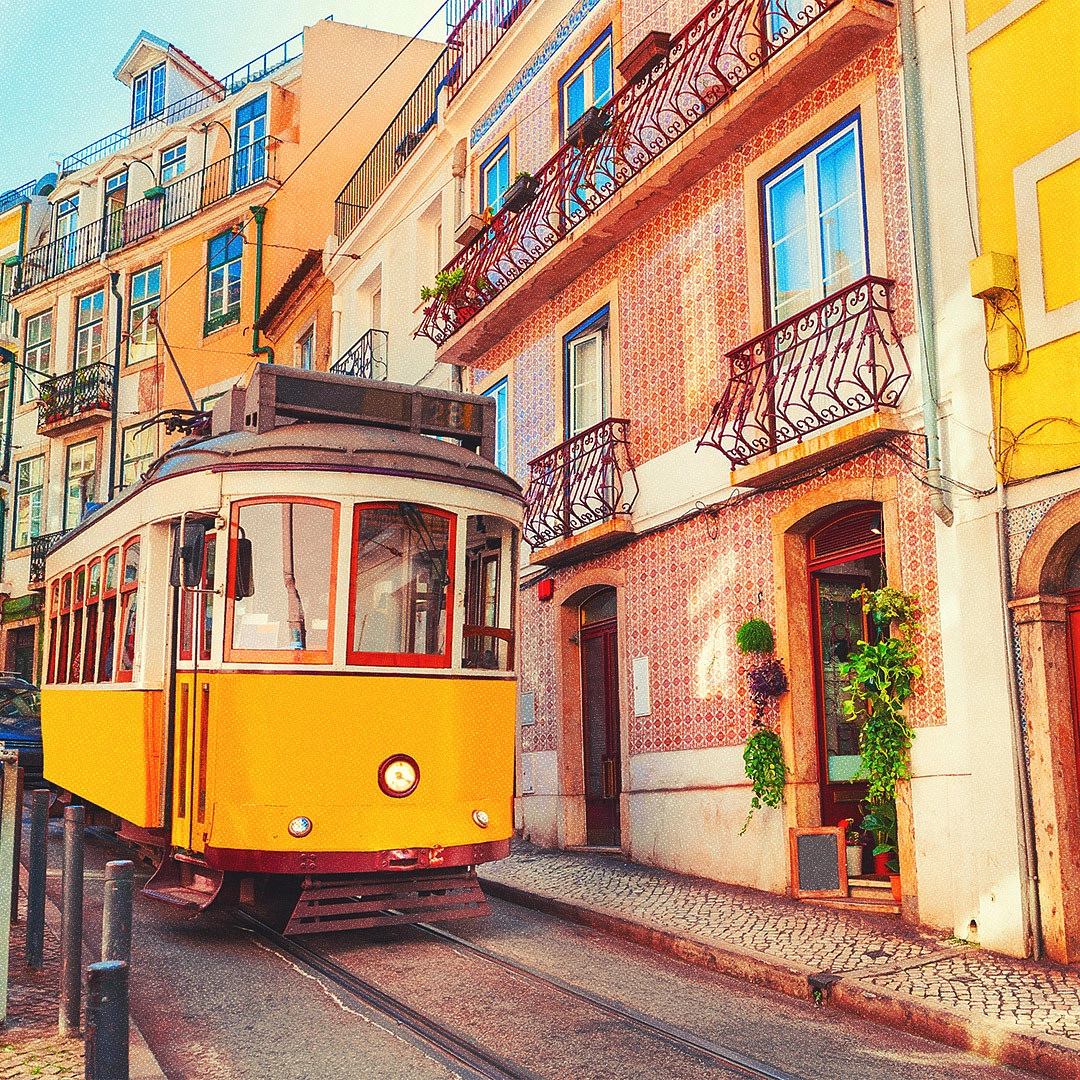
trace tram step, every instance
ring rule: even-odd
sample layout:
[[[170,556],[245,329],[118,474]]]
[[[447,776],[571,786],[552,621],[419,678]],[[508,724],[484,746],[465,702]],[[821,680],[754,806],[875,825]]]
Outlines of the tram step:
[[[432,921],[444,921],[490,914],[487,902],[479,886],[475,870],[463,871],[423,871],[403,873],[353,875],[306,879],[299,899],[284,933],[289,936],[338,930]]]
[[[200,861],[189,858],[179,858],[167,855],[141,891],[142,895],[188,910],[202,910],[209,906],[220,891],[224,878],[223,871],[212,869]]]

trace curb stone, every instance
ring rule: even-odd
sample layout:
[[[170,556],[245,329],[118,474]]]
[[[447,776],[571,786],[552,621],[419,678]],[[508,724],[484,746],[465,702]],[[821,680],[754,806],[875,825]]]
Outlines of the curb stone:
[[[1059,1080],[1075,1080],[1080,1074],[1080,1050],[1066,1040],[1047,1033],[1035,1033],[1004,1021],[990,1020],[944,1004],[933,1004],[874,984],[871,980],[908,964],[893,965],[858,976],[852,973],[819,972],[806,965],[732,944],[719,944],[683,935],[622,916],[495,881],[479,875],[484,891],[497,898],[620,937],[704,968],[807,1001],[817,1001],[879,1024],[903,1030],[980,1055],[998,1063],[1013,1066]],[[949,949],[923,963],[929,965],[948,958],[963,950]]]

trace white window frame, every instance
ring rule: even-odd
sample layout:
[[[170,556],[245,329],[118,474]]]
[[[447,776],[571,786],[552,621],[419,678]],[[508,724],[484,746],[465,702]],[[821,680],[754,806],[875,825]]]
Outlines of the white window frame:
[[[186,167],[186,155],[187,145],[186,140],[163,149],[161,153],[159,169],[160,183],[163,186],[172,182],[185,173]]]
[[[104,316],[105,308],[104,287],[76,299],[76,326],[73,370],[80,370],[101,361],[104,349]],[[91,317],[84,322],[83,307],[88,300]],[[96,297],[100,297],[100,313],[93,317],[99,306],[93,302]]]
[[[484,391],[482,395],[491,399],[495,402],[496,409],[495,432],[495,465],[505,473],[509,473],[509,446],[508,437],[509,433],[508,400],[508,377],[504,377],[490,388]]]
[[[49,309],[26,318],[24,325],[23,371],[20,404],[26,404],[40,397],[39,384],[34,385],[30,372],[37,372],[43,379],[49,377],[51,370],[51,346],[52,310]],[[44,323],[48,325],[48,337],[41,338],[39,328]],[[32,331],[38,331],[38,337],[31,343]]]
[[[41,535],[44,487],[45,479],[45,454],[40,454],[19,460],[15,465],[15,512],[13,516],[12,537],[12,550],[29,547],[33,539]],[[33,470],[36,462],[40,464],[40,475],[34,484]],[[24,532],[22,522],[24,505],[27,509]],[[22,482],[24,475],[32,482],[25,487]]]
[[[481,214],[490,209],[493,215],[502,208],[505,193],[511,182],[510,177],[510,147],[508,137],[484,162],[481,168]],[[494,199],[488,200],[489,189],[488,178],[497,170],[503,161],[505,161],[506,175],[506,183]]]
[[[64,494],[63,513],[63,527],[66,531],[78,525],[88,504],[94,501],[93,497],[96,492],[98,457],[96,436],[91,438],[68,444],[65,450]],[[83,460],[79,471],[72,473],[72,456],[75,451],[83,452]],[[74,480],[77,486],[77,498],[75,502],[79,508],[74,520],[71,520],[72,501],[72,484]],[[88,468],[85,458],[85,452],[90,447],[90,459]]]
[[[144,474],[157,455],[156,440],[156,426],[136,424],[123,429],[121,445],[122,445],[120,485],[121,489],[131,486]]]
[[[161,264],[156,264],[131,274],[129,293],[129,323],[127,367],[157,357],[157,326],[149,322],[148,316],[152,310],[156,310],[160,302],[161,290]],[[157,289],[151,293],[146,290],[151,277],[157,271]],[[143,283],[142,297],[136,298],[136,290],[141,279]]]
[[[611,389],[609,329],[610,311],[594,322],[588,320],[580,327],[570,332],[564,339],[564,357],[566,385],[566,437],[572,438],[611,416]],[[587,382],[579,377],[578,355],[582,346],[593,341],[598,343],[597,356],[592,381],[599,381],[599,415],[580,423],[576,402],[576,390]]]

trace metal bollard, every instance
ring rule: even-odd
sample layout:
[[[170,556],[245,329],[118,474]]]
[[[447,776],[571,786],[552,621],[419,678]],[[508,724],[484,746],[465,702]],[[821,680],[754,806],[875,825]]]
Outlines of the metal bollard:
[[[21,854],[22,824],[24,793],[24,769],[21,765],[18,769],[15,824],[14,835],[14,849],[12,881],[11,912],[10,918],[13,924],[18,922],[19,891],[21,870]]]
[[[90,964],[87,969],[87,998],[85,1044],[85,1080],[129,1080],[129,1003],[128,964],[123,961],[112,960]]]
[[[107,863],[105,869],[102,944],[102,961],[117,960],[130,964],[131,950],[132,915],[134,866],[131,860],[116,860]]]
[[[32,970],[41,971],[43,964],[43,952],[45,921],[46,875],[47,867],[49,791],[45,789],[36,789],[32,793],[26,931],[26,966]]]
[[[73,1038],[79,1031],[82,968],[81,963],[83,900],[84,830],[85,812],[83,806],[68,806],[64,813],[64,839],[62,885],[63,900],[61,916],[61,950],[59,1035]]]
[[[3,786],[2,809],[0,813],[0,912],[10,909],[11,897],[12,869],[15,856],[14,843],[15,822],[20,811],[16,804],[17,792],[18,754],[16,750],[0,749],[0,762],[2,766]],[[10,932],[10,920],[6,918],[0,921],[0,1025],[6,1024],[7,1014]]]

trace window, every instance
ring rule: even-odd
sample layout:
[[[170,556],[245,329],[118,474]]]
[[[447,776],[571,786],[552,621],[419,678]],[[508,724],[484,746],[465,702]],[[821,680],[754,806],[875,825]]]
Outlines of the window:
[[[51,336],[52,312],[47,311],[27,319],[25,325],[25,335],[23,357],[24,370],[22,380],[21,403],[25,404],[38,398],[41,381],[49,375],[51,367]]]
[[[261,662],[330,663],[332,659],[332,629],[339,507],[335,504],[297,499],[243,503],[234,510],[232,529],[231,625],[226,634],[228,659]],[[243,538],[251,542],[254,592],[250,597],[236,598],[235,582],[237,538]]]
[[[118,580],[119,550],[115,549],[106,555],[104,579],[102,590],[101,646],[98,661],[97,681],[112,681],[114,675],[115,657],[117,594]]]
[[[138,126],[163,113],[165,104],[165,79],[166,71],[165,64],[162,63],[135,77],[132,84],[132,126]]]
[[[514,664],[513,612],[512,606],[516,589],[512,580],[513,568],[516,564],[517,538],[516,530],[507,523],[487,515],[469,517],[466,532],[466,614],[462,634],[462,665],[467,668],[494,670],[511,670]]]
[[[199,588],[206,591],[198,592],[185,588],[181,596],[179,660],[188,661],[192,660],[193,640],[193,612],[198,609],[199,632],[198,639],[199,659],[208,662],[211,658],[213,620],[213,593],[215,582],[216,534],[208,532],[205,537],[203,549],[203,562]],[[176,538],[179,534],[179,526],[174,526]]]
[[[15,501],[15,512],[13,548],[29,547],[31,540],[41,534],[42,514],[42,501],[44,482],[44,454],[19,461],[16,466]]]
[[[12,265],[0,265],[0,334],[14,339],[18,334],[18,313],[9,301],[14,285],[16,267]]]
[[[160,184],[164,185],[184,173],[186,166],[186,141],[166,149],[162,153],[160,163]]]
[[[96,673],[96,659],[99,604],[101,593],[101,560],[97,559],[89,564],[87,575],[87,592],[85,614],[85,639],[82,669],[82,682],[89,682],[94,680]]]
[[[117,666],[117,681],[132,681],[136,649],[137,605],[140,553],[140,545],[139,538],[127,541],[123,554],[123,569],[120,587],[120,621],[119,662]]]
[[[208,247],[208,269],[207,318],[205,330],[207,334],[239,320],[241,296],[241,280],[243,241],[242,235],[228,231],[210,240]]]
[[[56,238],[59,242],[56,257],[59,269],[72,269],[76,261],[78,240],[75,235],[78,224],[78,194],[57,204],[55,231]]]
[[[236,114],[234,148],[234,188],[240,189],[260,181],[266,174],[266,94],[238,109]]]
[[[509,186],[510,151],[509,140],[505,139],[499,146],[484,162],[481,167],[481,213],[489,209],[494,214],[501,209],[505,192]]]
[[[302,338],[298,345],[298,355],[299,367],[304,370],[314,370],[314,328],[311,328]]]
[[[101,361],[103,322],[104,289],[81,298],[77,301],[76,318],[76,336],[74,366],[76,370]]]
[[[495,465],[504,472],[509,472],[508,463],[508,418],[507,411],[508,389],[508,381],[504,378],[498,384],[484,392],[484,396],[494,400],[496,408],[495,435]]]
[[[770,290],[770,313],[773,326],[867,274],[868,265],[859,123],[857,119],[833,130],[799,156],[764,179],[765,226]]]
[[[453,561],[455,519],[445,512],[420,508],[410,503],[357,506],[355,510],[348,654],[348,663],[396,666],[448,667],[450,663],[449,602],[453,596]]]
[[[611,98],[613,85],[612,66],[611,32],[610,27],[577,62],[560,82],[560,109],[563,128],[562,135],[564,140],[570,127],[592,106],[602,107]]]
[[[382,322],[382,296],[381,289],[378,289],[373,292],[371,300],[371,328],[376,329],[383,329]]]
[[[127,185],[127,170],[106,178],[104,209],[106,240],[109,250],[116,250],[124,244],[124,208],[126,203]]]
[[[610,415],[610,388],[608,332],[609,311],[606,307],[569,334],[564,340],[565,358],[567,437],[572,437],[593,426]]]
[[[65,480],[64,529],[71,529],[78,525],[89,503],[93,501],[96,469],[96,438],[68,446]]]
[[[157,353],[157,326],[150,318],[151,313],[156,312],[160,300],[161,278],[161,267],[158,265],[134,274],[131,279],[129,306],[129,338],[127,364],[133,364],[155,357]]]
[[[60,632],[56,658],[55,682],[62,683],[67,681],[70,634],[72,587],[72,576],[69,574],[64,576],[61,583],[60,624]]]
[[[123,433],[122,450],[121,488],[131,486],[143,475],[156,456],[156,446],[155,427],[151,425],[143,426],[139,425],[126,428]]]
[[[74,593],[70,650],[70,664],[67,681],[73,683],[81,682],[81,668],[83,620],[84,616],[83,606],[85,598],[86,578],[86,568],[82,567],[77,570],[74,576]]]

